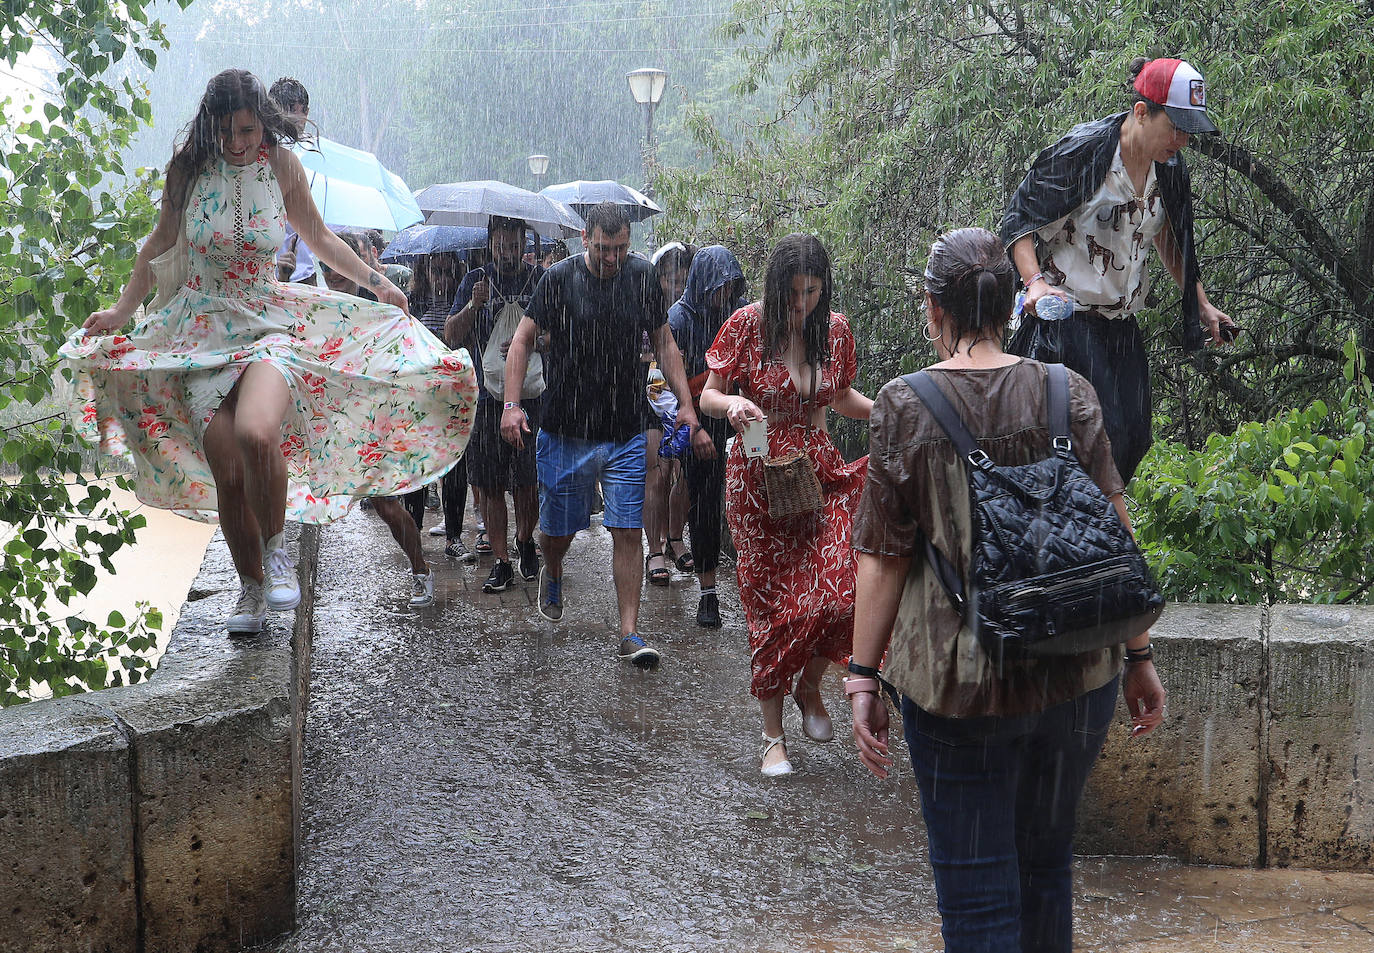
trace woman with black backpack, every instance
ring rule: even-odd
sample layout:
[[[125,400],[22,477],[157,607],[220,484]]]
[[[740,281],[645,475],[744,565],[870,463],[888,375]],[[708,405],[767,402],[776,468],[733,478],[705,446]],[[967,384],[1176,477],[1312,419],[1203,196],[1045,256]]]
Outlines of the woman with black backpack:
[[[858,555],[854,648],[846,690],[852,702],[855,740],[864,764],[880,778],[889,772],[888,713],[878,676],[900,693],[904,732],[921,796],[947,951],[1069,951],[1072,937],[1072,841],[1076,808],[1089,773],[1102,748],[1121,683],[1138,737],[1162,723],[1165,693],[1152,665],[1148,630],[1127,640],[1124,656],[1120,644],[1078,654],[1019,659],[994,657],[979,635],[977,600],[961,614],[926,554],[926,543],[955,567],[970,567],[974,534],[967,464],[923,400],[901,379],[885,385],[873,406],[868,477],[852,540]],[[948,233],[934,243],[926,273],[926,335],[940,358],[928,374],[993,464],[1016,467],[1053,455],[1046,395],[1047,365],[1005,353],[1000,345],[1012,309],[1015,275],[997,235],[971,227]],[[1097,395],[1082,376],[1068,372],[1068,439],[1080,464],[1129,527]]]

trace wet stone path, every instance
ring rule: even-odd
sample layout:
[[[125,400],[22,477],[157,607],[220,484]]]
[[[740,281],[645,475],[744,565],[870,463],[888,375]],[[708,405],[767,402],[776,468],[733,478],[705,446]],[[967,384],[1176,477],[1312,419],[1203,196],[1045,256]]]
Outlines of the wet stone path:
[[[424,537],[437,576],[435,606],[409,610],[407,563],[375,515],[357,511],[322,536],[304,776],[305,818],[297,933],[274,948],[282,953],[491,951],[940,950],[938,917],[913,782],[900,758],[901,777],[879,783],[854,756],[838,678],[825,683],[837,740],[821,746],[803,738],[795,706],[788,706],[786,726],[797,775],[770,783],[758,774],[758,713],[748,687],[748,648],[728,567],[721,572],[722,630],[695,627],[696,582],[676,572],[669,588],[645,586],[641,629],[665,655],[659,672],[644,673],[617,661],[609,534],[597,525],[575,541],[565,568],[566,617],[556,627],[536,614],[534,582],[492,596],[481,592],[491,558],[471,567],[444,560],[441,538]],[[1374,946],[1374,876],[1295,871],[1240,871],[1185,867],[1167,859],[1082,858],[1079,875],[1079,950],[1368,953]]]

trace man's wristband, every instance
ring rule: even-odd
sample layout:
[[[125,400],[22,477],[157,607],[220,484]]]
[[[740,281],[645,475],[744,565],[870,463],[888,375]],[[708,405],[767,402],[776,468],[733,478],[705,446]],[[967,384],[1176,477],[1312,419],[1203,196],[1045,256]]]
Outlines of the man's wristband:
[[[853,674],[867,678],[878,678],[880,674],[877,668],[862,665],[851,660],[848,665],[848,671]]]
[[[519,401],[506,401],[503,405],[503,410],[515,409],[519,409],[523,412],[523,407]]]
[[[1125,659],[1126,663],[1137,663],[1154,660],[1152,644],[1145,647],[1140,649],[1135,649],[1127,648],[1125,652]]]
[[[1043,278],[1043,272],[1036,272],[1034,275],[1023,283],[1023,287],[1028,289],[1036,281]]]

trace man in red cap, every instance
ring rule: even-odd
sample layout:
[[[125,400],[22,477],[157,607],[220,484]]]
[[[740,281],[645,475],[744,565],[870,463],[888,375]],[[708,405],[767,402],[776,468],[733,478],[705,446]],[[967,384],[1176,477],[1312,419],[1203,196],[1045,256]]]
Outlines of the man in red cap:
[[[1154,244],[1166,269],[1183,290],[1181,342],[1188,351],[1201,347],[1208,334],[1215,345],[1233,340],[1237,329],[1229,317],[1210,303],[1202,284],[1194,247],[1190,175],[1181,153],[1190,136],[1218,132],[1206,112],[1206,88],[1202,75],[1182,59],[1139,59],[1131,65],[1133,103],[1128,111],[1077,126],[1038,156],[1010,202],[1000,232],[1025,286],[1024,313],[1009,350],[1037,360],[1063,363],[1087,377],[1097,390],[1117,467],[1124,481],[1129,482],[1151,442],[1152,403],[1147,354],[1135,314],[1144,304],[1149,289],[1148,246]]]

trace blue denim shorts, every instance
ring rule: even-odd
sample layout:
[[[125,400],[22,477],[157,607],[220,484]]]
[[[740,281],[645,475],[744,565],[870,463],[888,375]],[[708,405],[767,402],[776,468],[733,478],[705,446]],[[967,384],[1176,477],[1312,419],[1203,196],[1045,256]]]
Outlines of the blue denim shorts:
[[[536,440],[536,458],[540,492],[540,530],[551,537],[569,536],[589,526],[596,484],[600,480],[604,501],[603,525],[609,528],[641,528],[646,473],[645,438],[642,432],[622,443],[589,440],[567,437],[541,430]]]

